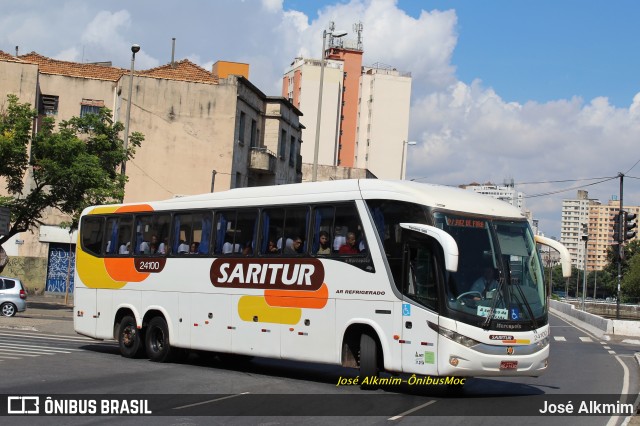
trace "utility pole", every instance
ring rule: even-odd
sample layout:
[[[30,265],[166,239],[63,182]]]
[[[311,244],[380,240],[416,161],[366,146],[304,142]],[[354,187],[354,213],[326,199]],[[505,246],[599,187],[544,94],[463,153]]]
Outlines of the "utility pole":
[[[624,245],[623,247],[624,239],[623,232],[625,232],[624,216],[623,211],[623,182],[624,174],[620,172],[618,175],[620,179],[619,188],[620,193],[619,216],[619,231],[620,241],[618,247],[619,252],[617,257],[618,259],[618,273],[617,286],[616,309],[616,319],[620,320],[620,305],[621,289],[622,265],[621,263],[624,256]]]
[[[588,229],[587,224],[582,223],[582,239],[584,242],[583,270],[583,279],[582,302],[582,310],[586,312],[586,289],[587,267],[587,257],[588,235]]]

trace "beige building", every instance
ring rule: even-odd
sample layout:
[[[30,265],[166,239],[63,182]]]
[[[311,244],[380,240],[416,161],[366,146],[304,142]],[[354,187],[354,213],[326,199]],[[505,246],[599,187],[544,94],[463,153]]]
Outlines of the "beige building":
[[[562,237],[561,241],[568,249],[572,258],[572,263],[577,269],[585,270],[585,262],[587,271],[602,270],[608,263],[607,252],[614,243],[613,234],[614,217],[618,213],[620,204],[618,200],[609,200],[605,206],[598,200],[588,198],[588,191],[578,190],[576,199],[563,199],[562,212]],[[623,209],[630,213],[640,214],[640,206],[632,206],[626,205]],[[585,242],[583,238],[585,229],[588,237],[585,251]]]
[[[406,171],[406,159],[411,153],[411,147],[408,143],[408,133],[411,85],[412,81],[410,73],[400,71],[388,65],[378,64],[371,66],[362,66],[363,45],[361,36],[362,25],[357,23],[358,40],[346,40],[330,37],[326,51],[322,92],[318,161],[320,165],[347,167],[365,169],[381,179],[403,179]],[[303,122],[304,126],[302,152],[303,162],[313,164],[314,157],[320,87],[321,60],[297,57],[283,75],[282,94],[304,113]],[[305,175],[302,180],[311,180],[311,174]]]
[[[586,267],[588,271],[601,270],[607,265],[607,253],[609,249],[614,243],[613,236],[614,228],[614,217],[618,214],[620,204],[618,200],[609,200],[608,205],[592,205],[589,209],[587,255]],[[630,213],[640,215],[640,206],[626,206],[622,209]],[[630,241],[637,239],[637,236]]]
[[[163,199],[239,187],[293,183],[302,181],[301,134],[303,127],[300,121],[301,113],[287,98],[267,96],[248,80],[248,64],[216,62],[213,69],[224,72],[224,78],[184,60],[152,69],[136,71],[133,80],[133,92],[131,103],[130,132],[141,132],[146,137],[132,161],[127,162],[126,172],[129,179],[125,193],[125,202]],[[30,102],[41,116],[52,116],[58,121],[92,112],[103,106],[112,110],[114,120],[124,122],[127,112],[130,77],[129,70],[104,65],[75,63],[55,60],[33,53],[15,57],[0,51],[0,93],[17,95],[21,102]],[[46,243],[69,244],[69,234],[55,226],[66,219],[51,213],[44,221],[54,229],[46,227],[19,235],[3,246],[10,256],[33,256],[46,257],[51,250]],[[38,119],[33,130],[38,131]]]

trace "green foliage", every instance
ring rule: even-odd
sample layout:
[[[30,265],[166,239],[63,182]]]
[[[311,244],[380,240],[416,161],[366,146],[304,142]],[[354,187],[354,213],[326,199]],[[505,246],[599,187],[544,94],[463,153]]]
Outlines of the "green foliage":
[[[136,131],[130,135],[128,149],[124,150],[124,142],[119,136],[123,129],[123,124],[112,121],[110,111],[103,107],[98,114],[90,114],[60,122],[57,131],[53,118],[44,118],[37,134],[32,135],[31,130],[36,113],[28,104],[19,104],[16,96],[8,95],[6,108],[0,111],[0,156],[3,160],[0,166],[0,176],[6,178],[9,197],[0,197],[0,206],[10,207],[12,222],[10,233],[0,239],[0,246],[16,233],[23,232],[36,226],[48,208],[54,208],[71,217],[70,229],[76,229],[81,211],[91,205],[122,201],[126,177],[119,174],[119,168],[123,161],[132,159],[137,149],[145,137]],[[31,152],[27,151],[31,143]]]
[[[623,300],[630,301],[640,301],[640,253],[636,252],[628,261],[628,268],[622,279],[621,286]]]

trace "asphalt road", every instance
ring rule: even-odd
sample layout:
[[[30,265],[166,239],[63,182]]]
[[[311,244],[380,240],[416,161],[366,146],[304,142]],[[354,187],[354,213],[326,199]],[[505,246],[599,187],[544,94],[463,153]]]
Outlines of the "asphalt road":
[[[533,415],[547,405],[572,403],[578,408],[581,400],[605,402],[622,394],[638,395],[638,364],[633,356],[640,346],[632,341],[621,342],[602,341],[556,317],[551,318],[552,336],[549,372],[540,378],[469,379],[461,392],[442,386],[424,386],[408,385],[407,377],[399,376],[404,383],[385,386],[374,392],[365,392],[354,386],[336,386],[340,377],[356,377],[356,371],[339,367],[259,358],[239,365],[208,356],[191,355],[185,362],[174,364],[157,364],[144,359],[130,360],[120,356],[115,342],[99,342],[73,334],[70,308],[55,302],[54,309],[47,309],[48,301],[32,300],[30,308],[24,315],[13,318],[0,318],[0,395],[35,395],[84,399],[102,400],[116,397],[147,400],[153,415],[117,417],[119,424],[297,424],[303,421],[310,424],[331,425],[336,423],[363,424],[412,424],[507,425],[552,424],[564,425],[622,425],[626,417],[584,415],[570,417]],[[112,423],[115,418],[102,416],[50,417],[12,416],[10,424],[93,424]]]

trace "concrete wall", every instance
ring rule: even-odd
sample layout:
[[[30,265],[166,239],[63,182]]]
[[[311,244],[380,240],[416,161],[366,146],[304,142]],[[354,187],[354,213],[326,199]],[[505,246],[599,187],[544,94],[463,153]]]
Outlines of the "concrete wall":
[[[58,113],[54,117],[57,123],[63,120],[67,120],[75,116],[80,116],[82,100],[87,99],[103,101],[105,107],[114,110],[114,104],[116,83],[112,81],[73,77],[60,75],[40,74],[40,92],[44,95],[53,95],[58,96]]]
[[[412,81],[410,77],[400,76],[398,72],[392,73],[386,73],[382,70],[371,70],[362,75],[362,95],[358,139],[358,160],[355,167],[368,169],[381,179],[400,179],[400,173],[403,168],[403,175],[406,175],[406,166],[402,167],[404,150],[404,162],[413,155],[411,151],[418,148],[413,146],[404,146],[404,141],[408,141],[408,132],[410,108],[411,85]]]
[[[614,320],[603,318],[593,314],[576,309],[573,305],[566,303],[553,300],[549,300],[549,307],[561,313],[584,323],[587,325],[607,334],[625,336],[633,336],[640,337],[640,321],[626,320]]]
[[[215,190],[225,190],[231,188],[232,164],[236,126],[236,86],[228,84],[215,85],[137,76],[134,80],[130,132],[141,132],[146,136],[133,160],[127,163],[127,175],[129,179],[126,188],[125,202],[134,202],[166,199],[181,195],[192,195],[210,191],[212,170],[216,170]],[[124,112],[128,94],[126,81],[120,91]],[[117,120],[124,121],[124,113]]]
[[[2,276],[19,278],[27,288],[29,294],[41,294],[45,291],[47,268],[47,257],[11,257],[7,265],[2,273]]]
[[[319,165],[317,172],[317,181],[323,181],[347,179],[374,179],[377,177],[365,169],[351,168],[347,167]],[[302,167],[303,177],[303,181],[310,182],[312,179],[312,171],[313,165],[311,164],[303,163]]]

